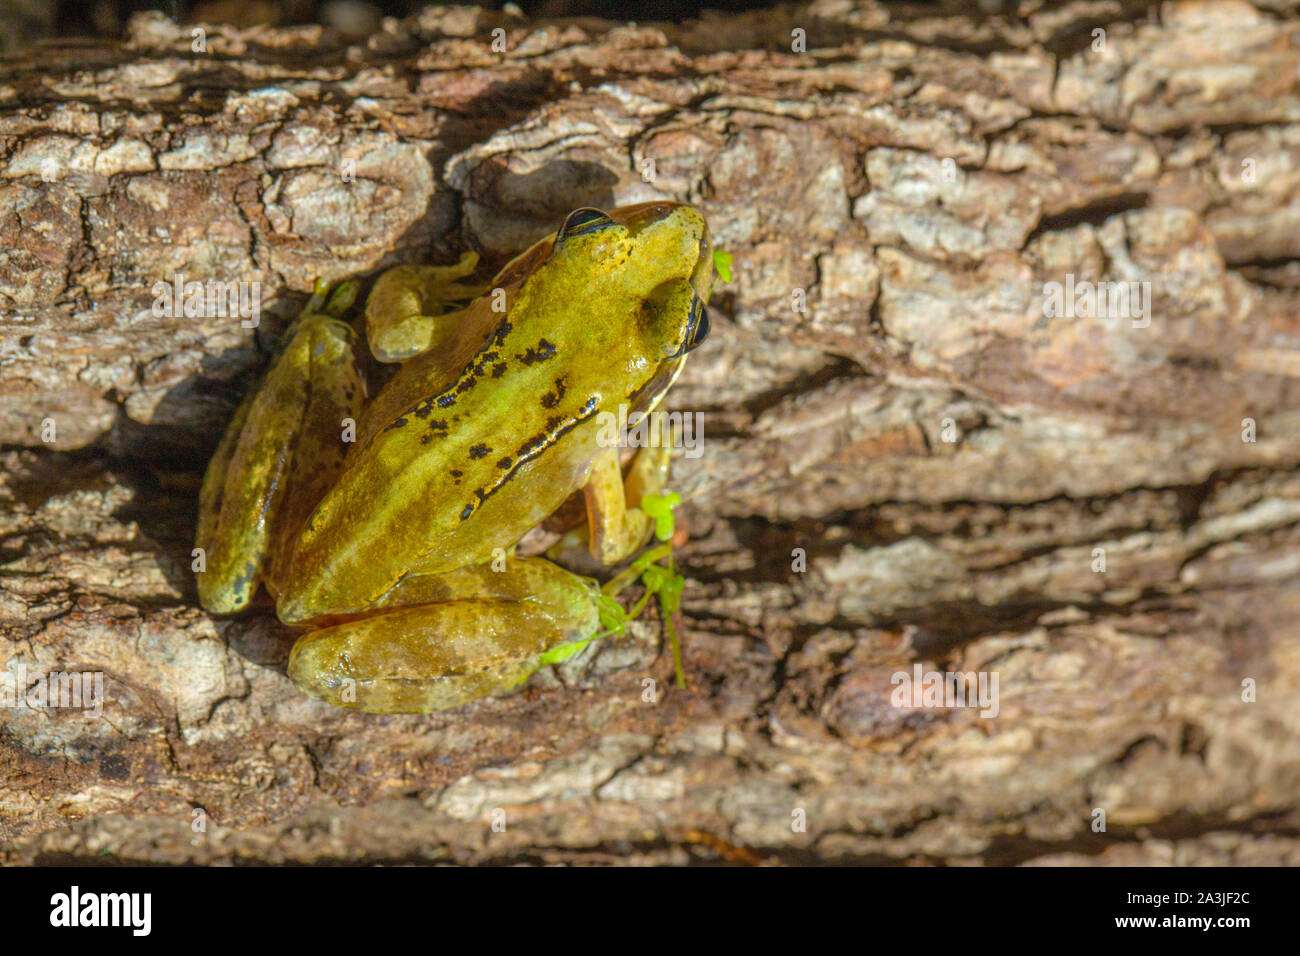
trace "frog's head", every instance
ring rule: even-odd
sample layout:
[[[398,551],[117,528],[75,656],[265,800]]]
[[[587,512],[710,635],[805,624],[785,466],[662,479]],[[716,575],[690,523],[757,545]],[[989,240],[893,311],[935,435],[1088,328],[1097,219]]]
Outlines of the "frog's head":
[[[597,273],[611,276],[623,272],[633,280],[626,291],[642,305],[644,332],[658,347],[663,358],[677,358],[696,348],[706,337],[710,328],[706,305],[713,282],[712,244],[707,224],[699,211],[689,205],[661,201],[625,206],[608,213],[592,208],[580,208],[569,214],[555,237],[551,256],[569,254],[583,257]]]
[[[552,274],[582,277],[583,286],[579,298],[590,344],[604,348],[609,370],[624,369],[636,405],[643,410],[655,404],[679,373],[686,355],[703,342],[711,329],[706,304],[714,279],[711,237],[703,215],[691,205],[658,201],[621,207],[608,213],[588,207],[571,211],[545,251]]]
[[[686,204],[658,201],[625,206],[608,213],[585,206],[570,213],[555,236],[551,256],[570,255],[583,258],[596,273],[608,276],[624,275],[624,293],[643,304],[644,331],[658,344],[664,357],[678,357],[700,345],[709,331],[706,303],[713,283],[712,244],[707,224],[699,211]]]

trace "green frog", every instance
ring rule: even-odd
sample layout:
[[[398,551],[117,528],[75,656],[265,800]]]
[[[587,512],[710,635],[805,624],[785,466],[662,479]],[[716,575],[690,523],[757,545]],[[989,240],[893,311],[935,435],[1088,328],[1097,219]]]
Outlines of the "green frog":
[[[559,229],[510,261],[485,288],[465,283],[478,261],[472,252],[450,267],[397,267],[379,277],[366,303],[365,332],[373,358],[399,367],[371,399],[354,328],[344,320],[358,285],[319,286],[258,386],[239,407],[207,469],[200,493],[198,587],[203,608],[220,615],[244,610],[264,583],[284,624],[307,628],[290,651],[289,676],[305,693],[336,705],[381,713],[437,712],[516,685],[593,637],[601,627],[601,591],[596,583],[540,556],[517,557],[515,544],[573,497],[585,503],[585,542],[599,565],[617,566],[646,546],[656,521],[642,505],[665,488],[669,448],[642,448],[628,461],[600,435],[601,413],[653,411],[710,329],[706,307],[714,276],[710,233],[700,211],[684,203],[648,202],[604,212],[585,207],[568,214]]]

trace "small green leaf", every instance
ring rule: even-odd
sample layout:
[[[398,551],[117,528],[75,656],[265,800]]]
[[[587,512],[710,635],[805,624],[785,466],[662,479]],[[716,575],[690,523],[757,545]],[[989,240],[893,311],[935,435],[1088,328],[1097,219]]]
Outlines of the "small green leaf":
[[[626,613],[620,604],[611,596],[602,594],[596,597],[598,615],[602,631],[621,636],[625,635],[627,617]]]
[[[556,646],[546,651],[538,657],[539,667],[547,666],[560,663],[572,657],[588,645],[595,637]]]
[[[720,249],[713,250],[713,259],[716,271],[723,282],[732,282],[732,265],[734,261],[734,256],[730,253]]]
[[[681,502],[681,496],[673,491],[663,495],[648,494],[643,497],[640,506],[641,510],[656,521],[655,534],[660,541],[666,541],[671,538],[674,530],[674,522],[673,511]]]
[[[681,596],[685,583],[684,577],[659,565],[648,566],[643,575],[643,582],[648,589],[657,595],[666,614],[670,614],[679,609]]]

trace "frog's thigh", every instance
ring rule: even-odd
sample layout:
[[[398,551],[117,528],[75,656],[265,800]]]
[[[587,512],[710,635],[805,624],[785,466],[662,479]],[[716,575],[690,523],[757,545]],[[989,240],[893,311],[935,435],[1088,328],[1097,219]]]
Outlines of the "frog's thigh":
[[[599,625],[594,586],[543,559],[510,559],[502,572],[485,565],[442,574],[410,575],[384,599],[386,603],[372,615],[313,631],[300,638],[290,654],[289,675],[304,692],[335,705],[380,713],[426,713],[447,709],[516,685],[544,665],[563,658],[566,651],[593,636]]]
[[[629,557],[645,544],[653,527],[653,521],[639,507],[643,495],[662,492],[666,479],[671,446],[642,448],[637,454],[625,479],[620,466],[618,448],[604,448],[597,454],[587,483],[583,488],[587,509],[591,554],[605,565],[617,564]]]
[[[467,285],[454,281],[472,273],[478,262],[477,253],[468,252],[454,266],[399,266],[385,272],[376,282],[366,303],[366,330],[371,352],[381,362],[398,362],[442,345],[464,311],[456,308],[456,304],[475,298],[485,290],[481,287]]]
[[[278,597],[292,556],[292,548],[312,511],[334,484],[342,470],[351,435],[357,430],[356,422],[366,398],[366,384],[357,364],[355,334],[349,325],[340,321],[313,316],[310,364],[308,371],[307,394],[284,501],[274,525],[269,547],[269,562],[265,576],[269,592]]]
[[[342,419],[354,415],[364,397],[364,387],[352,361],[352,332],[346,325],[324,315],[314,314],[301,318],[260,384],[246,399],[229,426],[207,470],[201,490],[197,546],[205,551],[205,570],[197,576],[201,606],[213,613],[232,613],[248,606],[263,576],[267,559],[278,555],[289,524],[296,527],[337,473],[343,459]]]

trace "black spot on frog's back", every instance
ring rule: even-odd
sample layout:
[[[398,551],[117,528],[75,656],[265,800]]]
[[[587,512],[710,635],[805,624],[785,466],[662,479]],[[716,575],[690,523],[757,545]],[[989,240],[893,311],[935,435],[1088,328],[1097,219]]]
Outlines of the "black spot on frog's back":
[[[528,348],[525,353],[516,356],[524,365],[529,366],[546,361],[554,357],[557,351],[556,346],[544,338],[541,338],[536,346]]]
[[[471,502],[462,513],[461,519],[465,520],[482,504],[513,479],[524,465],[578,426],[592,417],[598,408],[600,399],[593,395],[586,402],[576,417],[568,418],[556,416],[548,420],[546,430],[528,439],[518,448],[514,461],[509,455],[497,460],[497,468],[501,472],[490,485],[475,490],[476,502]]]
[[[566,387],[564,377],[559,377],[554,380],[555,389],[543,395],[540,401],[543,407],[549,409],[556,407],[566,393]]]

